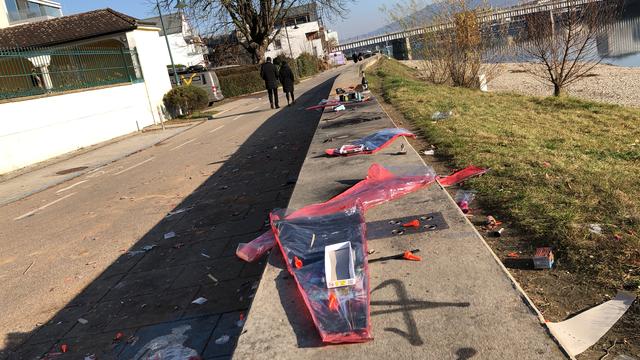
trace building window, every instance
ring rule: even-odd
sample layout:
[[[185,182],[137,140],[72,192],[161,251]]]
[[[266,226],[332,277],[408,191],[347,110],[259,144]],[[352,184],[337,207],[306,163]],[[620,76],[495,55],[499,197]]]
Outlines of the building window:
[[[47,16],[48,17],[58,17],[62,16],[60,8],[55,7],[24,0],[4,0],[6,5],[9,16],[9,20],[12,22],[28,20],[29,19]]]
[[[319,32],[315,31],[317,32],[310,32],[305,34],[308,41],[310,41],[320,39],[320,37]]]
[[[280,39],[275,39],[274,42],[274,48],[275,50],[279,50],[282,49],[282,44]]]

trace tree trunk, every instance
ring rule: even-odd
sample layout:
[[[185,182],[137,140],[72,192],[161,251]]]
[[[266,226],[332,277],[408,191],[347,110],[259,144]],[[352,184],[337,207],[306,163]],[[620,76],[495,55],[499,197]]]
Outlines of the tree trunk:
[[[559,97],[565,95],[565,89],[563,85],[555,83],[554,86],[554,95],[555,97]]]

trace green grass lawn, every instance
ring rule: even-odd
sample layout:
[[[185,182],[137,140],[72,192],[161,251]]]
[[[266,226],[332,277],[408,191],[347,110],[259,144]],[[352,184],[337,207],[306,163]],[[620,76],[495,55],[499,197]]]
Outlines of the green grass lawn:
[[[484,93],[474,90],[429,84],[419,80],[413,70],[393,60],[384,59],[368,71],[368,77],[374,90],[382,92],[386,100],[405,116],[430,142],[438,147],[437,153],[458,168],[472,164],[491,168],[491,172],[467,185],[477,190],[480,202],[485,209],[511,222],[532,246],[553,245],[561,267],[575,271],[607,286],[616,287],[640,281],[640,110],[567,98],[543,98],[510,94]],[[450,110],[454,112],[453,118],[435,123],[430,119],[433,112]],[[587,226],[592,223],[602,224],[602,236],[590,233]]]

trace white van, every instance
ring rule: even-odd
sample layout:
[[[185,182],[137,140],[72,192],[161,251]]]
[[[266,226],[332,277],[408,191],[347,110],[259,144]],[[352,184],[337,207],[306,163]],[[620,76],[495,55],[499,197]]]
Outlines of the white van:
[[[212,105],[215,101],[220,101],[224,99],[216,73],[201,66],[194,66],[187,68],[184,67],[180,68],[176,68],[176,70],[179,80],[182,85],[190,85],[197,86],[207,91],[209,98],[209,105]],[[171,82],[173,88],[177,86],[173,70],[169,68],[169,75]]]

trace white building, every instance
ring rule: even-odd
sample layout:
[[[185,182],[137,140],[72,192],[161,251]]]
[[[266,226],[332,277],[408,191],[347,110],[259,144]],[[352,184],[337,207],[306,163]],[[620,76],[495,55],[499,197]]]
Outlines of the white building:
[[[164,120],[163,95],[172,88],[164,59],[167,53],[166,44],[160,41],[158,27],[110,9],[102,9],[89,12],[7,27],[0,30],[0,49],[9,49],[0,53],[0,118],[16,121],[6,121],[0,129],[0,175],[62,154],[136,131]]]
[[[279,33],[268,47],[265,56],[274,58],[281,54],[295,59],[303,53],[308,53],[318,57],[324,57],[326,51],[326,43],[329,37],[333,37],[337,40],[338,35],[336,31],[330,32],[326,31],[318,15],[315,2],[306,5],[295,7],[290,9],[286,17],[281,23],[281,28]]]
[[[59,2],[48,0],[0,0],[0,28],[4,28],[31,22],[46,20],[62,16],[61,6]]]
[[[206,65],[205,56],[207,53],[207,48],[200,37],[190,25],[183,13],[178,13],[163,15],[162,17],[166,34],[162,30],[160,33],[160,39],[166,48],[166,43],[165,36],[168,38],[169,44],[174,62],[174,64],[179,65],[191,66],[196,65]],[[162,29],[162,23],[159,17],[154,17],[142,20],[147,23],[153,23],[157,27]],[[167,52],[165,60],[166,64],[170,65],[170,60]]]

